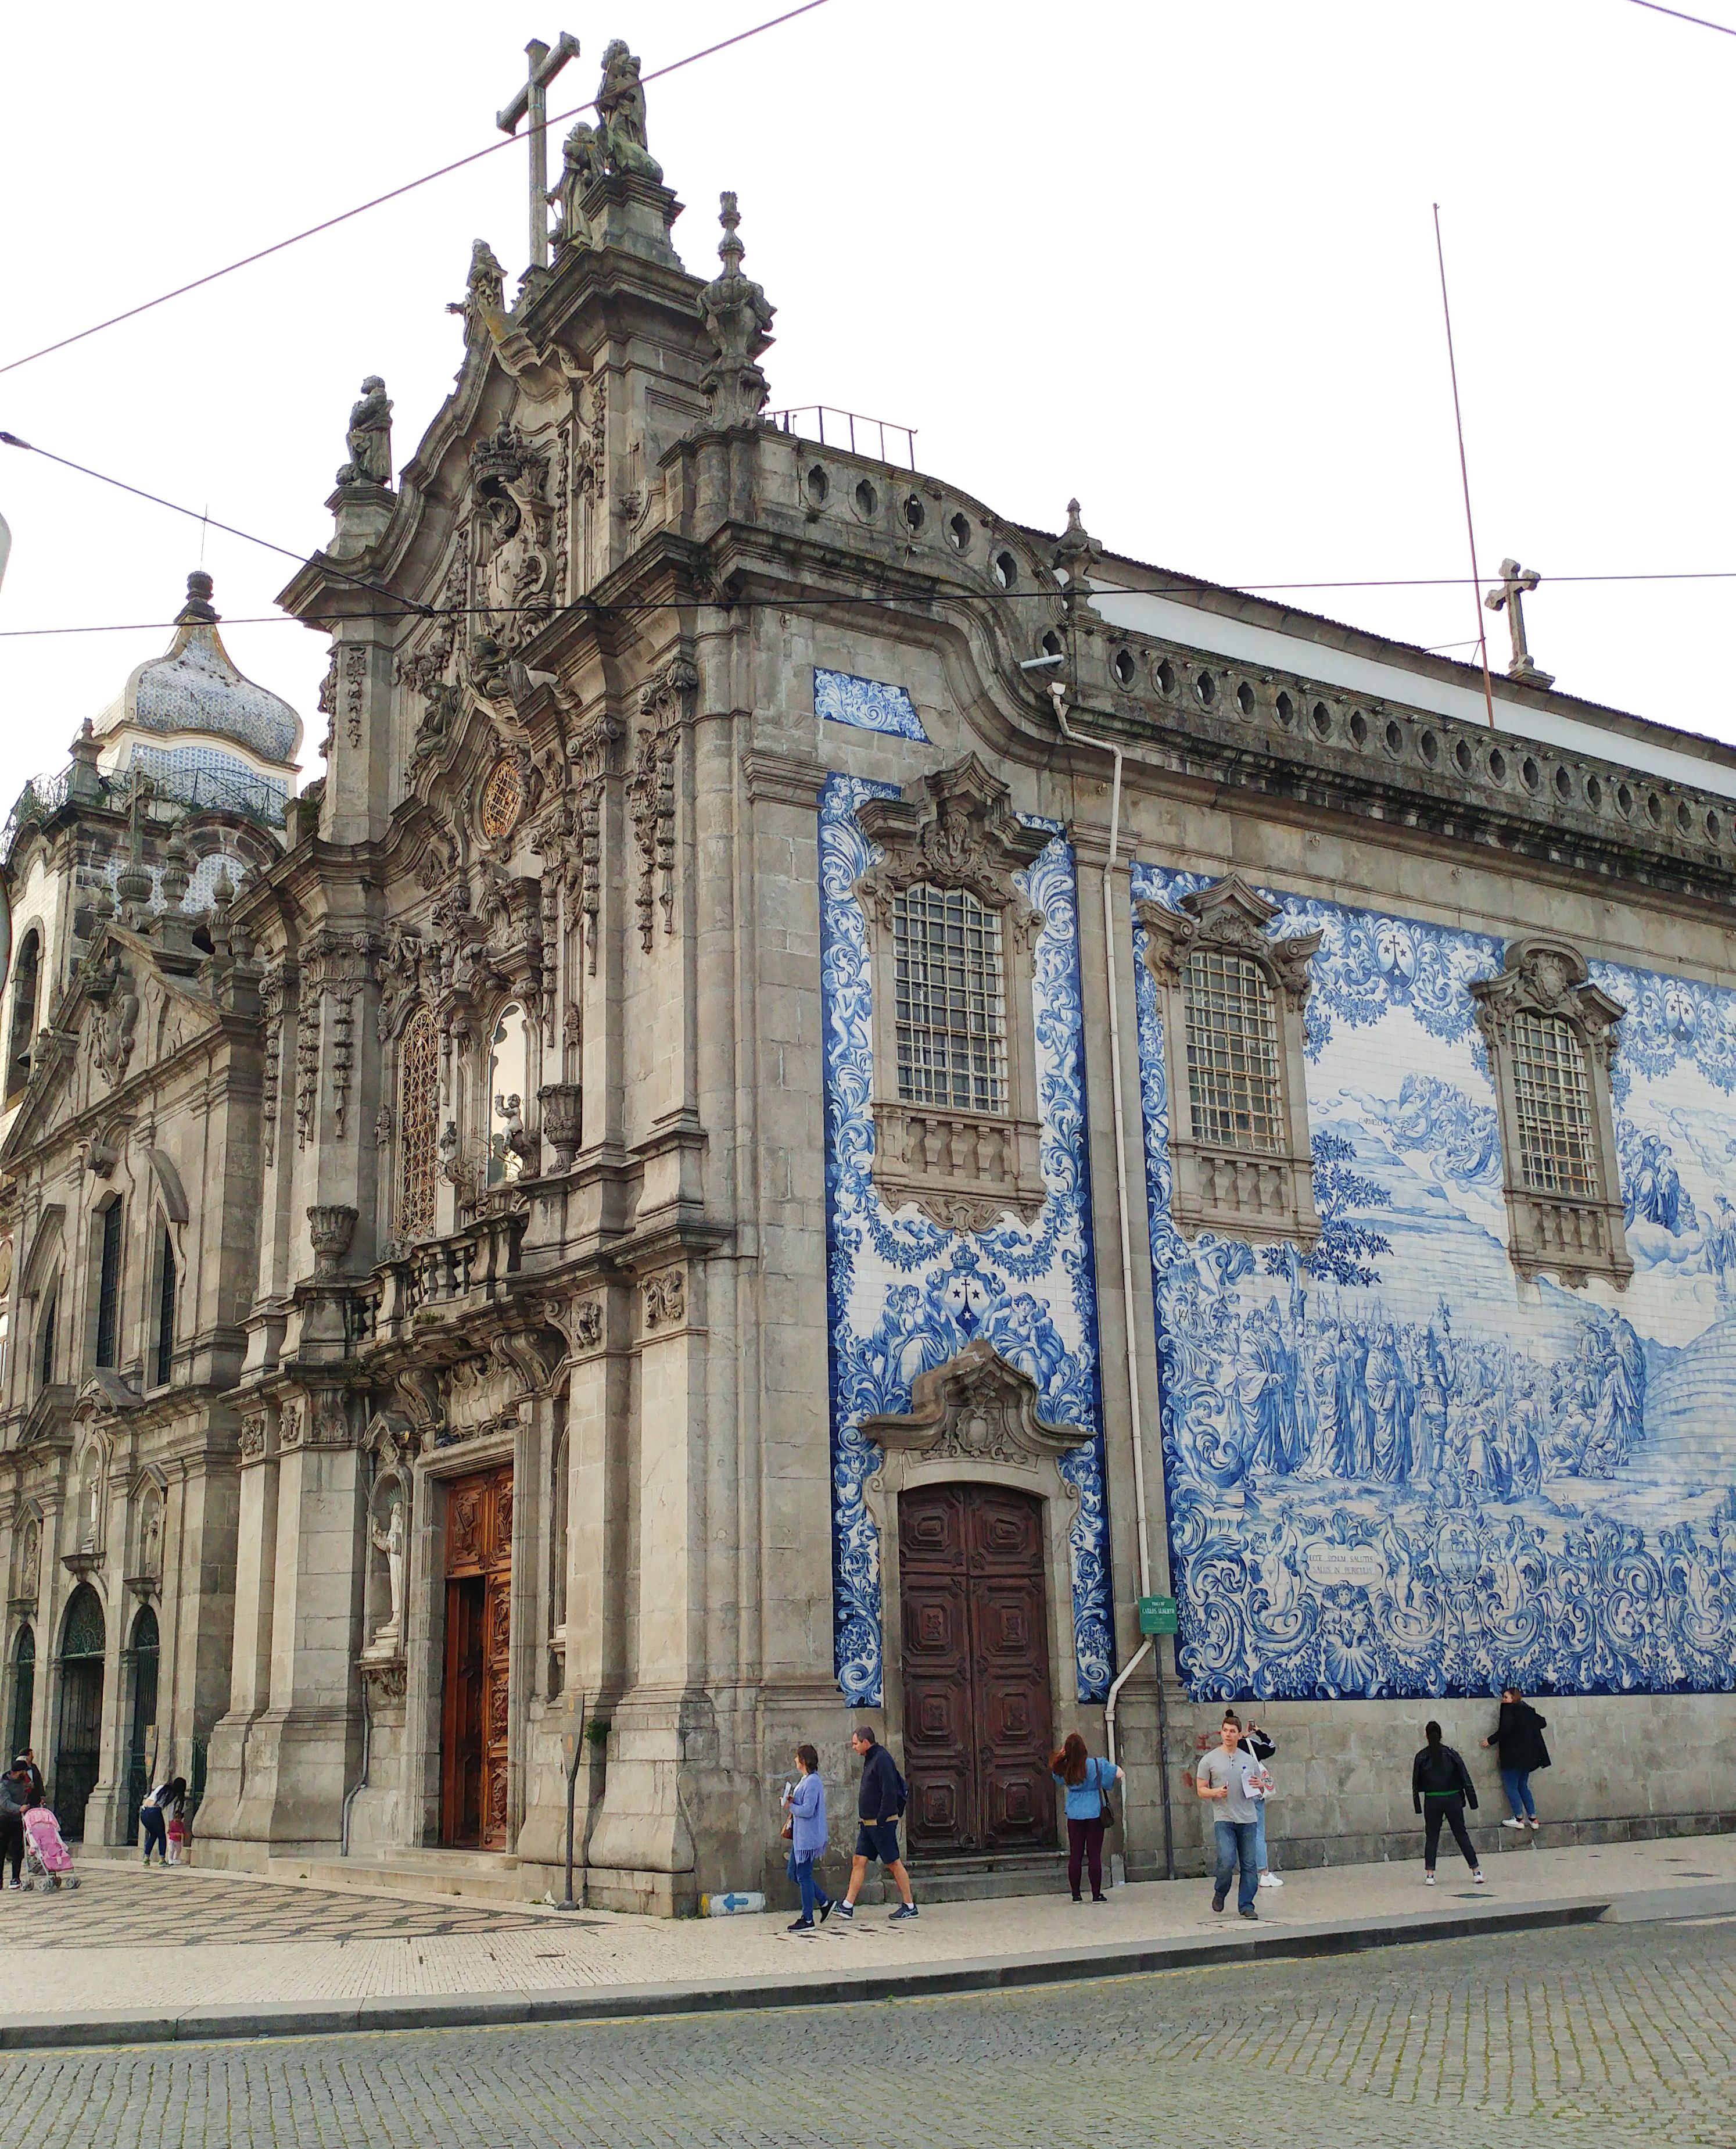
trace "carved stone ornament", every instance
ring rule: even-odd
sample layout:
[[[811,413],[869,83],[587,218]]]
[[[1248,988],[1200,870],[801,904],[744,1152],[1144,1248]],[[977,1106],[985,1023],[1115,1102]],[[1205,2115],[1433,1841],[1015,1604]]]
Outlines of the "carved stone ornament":
[[[337,471],[337,482],[340,485],[370,485],[382,487],[390,486],[392,472],[391,433],[392,404],[386,395],[384,380],[371,375],[361,384],[360,398],[351,408],[346,439],[350,460]]]
[[[318,1281],[329,1281],[336,1278],[340,1262],[350,1249],[358,1217],[358,1209],[350,1205],[314,1205],[308,1209],[311,1244],[315,1257],[315,1275]]]
[[[581,1089],[578,1084],[544,1085],[538,1090],[542,1133],[555,1151],[555,1170],[564,1172],[571,1168],[581,1139]]]
[[[693,697],[700,682],[697,671],[686,658],[676,657],[642,687],[639,698],[640,726],[626,793],[639,859],[636,903],[642,949],[648,952],[653,945],[656,913],[661,908],[666,935],[675,931],[675,878],[677,854],[677,761],[682,725],[692,714]]]
[[[596,1351],[601,1344],[604,1330],[603,1307],[596,1298],[567,1300],[551,1297],[543,1303],[544,1319],[565,1336],[570,1352],[576,1356]]]
[[[301,1406],[292,1403],[284,1407],[279,1415],[279,1444],[281,1450],[289,1451],[299,1447],[302,1441],[303,1416]]]
[[[369,1688],[370,1705],[375,1709],[404,1703],[407,1689],[407,1665],[401,1655],[385,1658],[365,1656],[358,1660],[358,1668]]]
[[[943,1228],[965,1234],[989,1229],[1007,1212],[1029,1220],[1048,1199],[1041,1168],[1033,985],[1036,944],[1045,921],[1014,882],[1051,840],[1048,832],[1025,825],[1013,810],[1010,792],[973,754],[923,779],[926,805],[906,798],[871,799],[857,808],[857,820],[883,854],[853,884],[868,924],[872,979],[875,1150],[872,1177],[890,1209],[912,1203]],[[896,934],[899,898],[917,884],[969,894],[996,924],[1004,1015],[1004,1104],[1000,1110],[981,1110],[929,1102],[903,1094],[898,1051]]]
[[[1549,1273],[1572,1289],[1598,1276],[1624,1289],[1634,1266],[1625,1242],[1625,1217],[1615,1142],[1610,1079],[1625,1008],[1591,981],[1587,960],[1576,947],[1535,935],[1507,944],[1502,974],[1469,986],[1496,1082],[1509,1228],[1509,1254],[1517,1273],[1531,1281]],[[1545,1172],[1531,1161],[1537,1148],[1522,1117],[1517,1075],[1517,1029],[1523,1016],[1565,1029],[1567,1064],[1577,1055],[1583,1083],[1583,1119],[1577,1129],[1577,1155],[1570,1160],[1558,1153],[1567,1128],[1554,1129],[1555,1168]]]
[[[645,1331],[649,1334],[682,1326],[687,1319],[687,1283],[685,1269],[676,1266],[646,1278],[641,1286]]]
[[[552,441],[530,440],[508,419],[476,444],[470,458],[472,484],[471,548],[476,601],[484,617],[471,644],[471,683],[488,699],[511,691],[507,671],[512,654],[538,629],[556,599],[555,504],[548,496]]]
[[[1145,935],[1145,961],[1159,987],[1170,1115],[1171,1216],[1184,1236],[1210,1229],[1259,1241],[1315,1246],[1322,1229],[1313,1197],[1313,1163],[1307,1110],[1303,1015],[1311,986],[1310,962],[1322,942],[1320,933],[1273,939],[1268,929],[1281,912],[1234,872],[1223,880],[1180,897],[1179,908],[1146,900],[1135,905]],[[1205,950],[1218,950],[1250,994],[1268,1000],[1271,1018],[1271,1059],[1266,1074],[1268,1124],[1243,1138],[1224,1138],[1215,1120],[1197,1124],[1186,979],[1192,958]],[[1250,1085],[1260,1074],[1250,1067]]]
[[[909,1412],[864,1417],[859,1427],[864,1437],[883,1448],[916,1451],[927,1461],[966,1461],[1030,1468],[1084,1445],[1094,1437],[1089,1428],[1051,1424],[1039,1417],[1037,1386],[1029,1375],[1001,1356],[984,1338],[978,1337],[944,1364],[915,1377]]]
[[[724,269],[700,294],[707,330],[718,347],[718,357],[701,383],[709,400],[711,423],[720,427],[756,423],[769,395],[766,377],[757,361],[772,340],[769,333],[775,312],[760,285],[741,272],[745,248],[738,235],[740,219],[736,194],[726,191],[721,194],[720,223],[725,234],[718,249]]]
[[[96,969],[87,986],[88,995],[98,1009],[92,1029],[92,1056],[98,1069],[111,1085],[118,1085],[123,1079],[133,1049],[141,1004],[132,974],[122,964],[118,953],[113,952]]]
[[[261,1459],[265,1453],[267,1434],[267,1419],[264,1411],[245,1413],[241,1419],[239,1439],[239,1453],[244,1462]]]

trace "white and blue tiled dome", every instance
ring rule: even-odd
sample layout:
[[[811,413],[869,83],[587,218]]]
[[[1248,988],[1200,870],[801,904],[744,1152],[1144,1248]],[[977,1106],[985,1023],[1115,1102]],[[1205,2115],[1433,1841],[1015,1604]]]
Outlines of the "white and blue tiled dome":
[[[198,571],[188,576],[188,600],[176,619],[174,637],[165,654],[134,667],[120,696],[95,725],[98,737],[109,741],[127,732],[167,735],[194,734],[234,742],[257,765],[290,771],[301,742],[302,724],[294,710],[281,698],[244,677],[231,661],[217,632],[219,616],[211,604],[211,576]]]

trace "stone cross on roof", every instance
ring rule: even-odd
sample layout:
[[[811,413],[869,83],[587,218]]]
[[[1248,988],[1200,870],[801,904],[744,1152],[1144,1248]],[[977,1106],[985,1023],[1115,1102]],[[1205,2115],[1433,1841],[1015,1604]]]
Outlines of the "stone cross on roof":
[[[527,78],[506,108],[497,113],[497,127],[508,136],[516,133],[520,121],[528,118],[530,208],[530,265],[538,269],[548,266],[546,133],[546,88],[568,61],[580,53],[579,40],[563,31],[553,49],[540,40],[532,38],[525,48],[529,62]]]
[[[1542,672],[1529,654],[1523,619],[1522,594],[1535,591],[1542,579],[1537,571],[1522,568],[1517,561],[1508,557],[1502,561],[1502,587],[1489,592],[1484,600],[1488,609],[1497,611],[1507,610],[1512,652],[1508,671],[1509,677],[1547,687],[1553,683],[1552,676]]]

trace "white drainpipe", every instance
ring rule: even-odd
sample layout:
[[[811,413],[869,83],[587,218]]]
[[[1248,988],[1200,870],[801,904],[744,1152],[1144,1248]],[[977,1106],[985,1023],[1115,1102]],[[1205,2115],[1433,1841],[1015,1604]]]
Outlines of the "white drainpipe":
[[[1117,975],[1114,884],[1118,862],[1123,752],[1116,742],[1077,732],[1067,718],[1065,686],[1058,679],[1049,685],[1059,728],[1069,742],[1110,753],[1114,763],[1109,854],[1101,879],[1109,1020],[1111,1105],[1116,1166],[1115,1178],[1128,1393],[1134,1472],[1140,1595],[1152,1594],[1140,1392],[1135,1312],[1135,1292]],[[1160,1665],[1158,1673],[1160,1759],[1166,1875],[1175,1878],[1173,1829],[1169,1784],[1166,1707]],[[1112,1765],[1115,1763],[1115,1713],[1120,1689],[1154,1648],[1154,1638],[1147,1637],[1111,1685],[1104,1706],[1107,1755]]]

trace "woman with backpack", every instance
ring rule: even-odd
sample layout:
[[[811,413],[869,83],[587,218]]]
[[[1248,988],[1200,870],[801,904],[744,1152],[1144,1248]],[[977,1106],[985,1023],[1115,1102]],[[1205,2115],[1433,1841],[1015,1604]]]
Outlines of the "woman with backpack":
[[[1102,1880],[1102,1847],[1105,1829],[1113,1816],[1109,1800],[1109,1791],[1125,1779],[1120,1766],[1089,1755],[1083,1738],[1075,1731],[1069,1734],[1061,1749],[1053,1756],[1051,1765],[1054,1780],[1064,1791],[1069,1843],[1069,1880],[1074,1901],[1080,1903],[1083,1870],[1088,1862],[1094,1903],[1107,1902]]]
[[[1442,1726],[1432,1719],[1425,1726],[1426,1745],[1414,1757],[1412,1784],[1413,1809],[1425,1819],[1425,1884],[1436,1885],[1436,1860],[1442,1822],[1449,1824],[1477,1885],[1482,1885],[1485,1878],[1463,1819],[1467,1803],[1474,1810],[1479,1801],[1468,1768],[1457,1751],[1443,1744]]]

